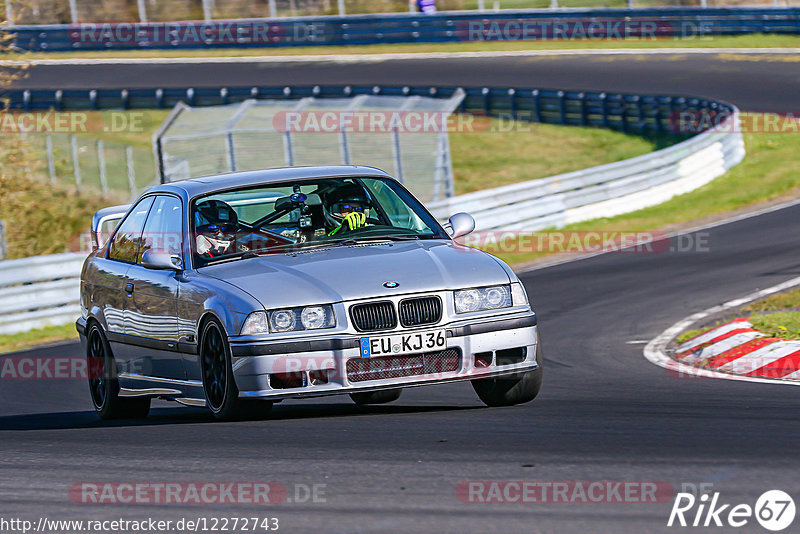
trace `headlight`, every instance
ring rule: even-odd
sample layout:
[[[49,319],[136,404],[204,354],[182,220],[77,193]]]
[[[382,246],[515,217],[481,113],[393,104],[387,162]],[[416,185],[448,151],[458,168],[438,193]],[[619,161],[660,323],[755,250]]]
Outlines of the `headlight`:
[[[267,312],[262,311],[251,313],[247,318],[241,330],[241,335],[256,335],[260,334],[320,329],[335,327],[335,318],[333,307],[329,305],[323,305],[274,310]]]
[[[295,315],[292,310],[278,310],[270,313],[270,324],[273,331],[280,332],[290,331],[294,330],[297,323]]]
[[[464,313],[508,307],[512,306],[511,290],[509,286],[503,285],[457,291],[454,294],[455,307],[456,313]]]

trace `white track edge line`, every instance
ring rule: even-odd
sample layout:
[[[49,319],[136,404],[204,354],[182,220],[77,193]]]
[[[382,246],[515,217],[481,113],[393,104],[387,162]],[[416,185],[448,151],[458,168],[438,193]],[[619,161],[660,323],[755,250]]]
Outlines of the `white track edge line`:
[[[499,51],[450,52],[426,52],[355,54],[334,54],[279,56],[194,57],[106,58],[73,58],[53,59],[11,60],[1,61],[0,65],[8,66],[23,65],[85,65],[108,64],[181,64],[233,63],[271,63],[316,62],[345,63],[372,62],[395,60],[524,57],[570,56],[639,55],[704,54],[728,54],[761,55],[768,54],[791,55],[800,54],[800,48],[623,48],[617,49],[604,49],[525,50]]]
[[[707,309],[684,318],[665,330],[649,342],[644,349],[643,353],[645,358],[652,363],[675,373],[685,373],[688,377],[707,378],[713,378],[751,382],[800,386],[800,381],[790,381],[777,378],[768,378],[752,377],[714,371],[685,364],[669,356],[666,352],[666,346],[678,335],[695,323],[713,315],[791,288],[800,286],[800,277],[796,277],[780,284],[751,293],[745,296]]]

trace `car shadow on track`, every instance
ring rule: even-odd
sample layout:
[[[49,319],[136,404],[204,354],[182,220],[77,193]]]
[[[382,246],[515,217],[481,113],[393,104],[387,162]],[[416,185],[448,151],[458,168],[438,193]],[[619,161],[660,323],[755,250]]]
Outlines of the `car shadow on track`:
[[[0,417],[0,431],[62,430],[188,424],[209,423],[216,422],[212,415],[203,408],[160,408],[151,410],[150,416],[144,419],[127,419],[106,421],[100,420],[93,411],[50,413],[6,416]],[[407,414],[417,414],[486,409],[484,406],[423,406],[405,405],[377,406],[359,406],[347,404],[312,404],[308,405],[297,405],[275,406],[271,412],[260,418],[232,422],[233,424],[266,423],[273,421],[341,417],[356,417]]]

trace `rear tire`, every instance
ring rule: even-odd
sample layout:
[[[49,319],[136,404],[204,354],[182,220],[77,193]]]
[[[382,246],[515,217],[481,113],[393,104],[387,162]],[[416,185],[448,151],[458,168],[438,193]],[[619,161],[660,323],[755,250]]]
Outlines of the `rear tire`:
[[[542,362],[541,343],[537,341],[536,356],[536,361],[539,365],[538,369],[509,377],[486,378],[472,381],[473,387],[479,398],[488,406],[493,407],[510,406],[531,401],[538,395],[542,382]]]
[[[223,328],[216,319],[210,319],[203,327],[201,336],[200,353],[204,393],[206,398],[206,405],[217,420],[230,420],[251,419],[263,417],[271,411],[272,402],[255,400],[244,400],[240,398],[232,370],[230,348]]]
[[[386,390],[371,392],[355,393],[349,394],[355,404],[360,406],[362,405],[383,404],[395,401],[401,396],[402,388],[395,389]]]
[[[90,393],[95,411],[102,420],[134,418],[144,418],[149,414],[151,398],[145,397],[123,398],[119,396],[120,389],[117,374],[117,367],[106,338],[99,324],[92,322],[89,327],[87,334],[87,368]]]

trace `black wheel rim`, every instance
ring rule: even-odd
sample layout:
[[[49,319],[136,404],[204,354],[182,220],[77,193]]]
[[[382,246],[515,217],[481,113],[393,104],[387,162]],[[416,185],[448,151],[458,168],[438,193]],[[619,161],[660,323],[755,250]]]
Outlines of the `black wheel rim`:
[[[99,332],[95,329],[91,333],[88,345],[88,366],[90,390],[95,408],[102,409],[105,405],[108,393],[108,383],[106,369],[106,356],[104,344]]]
[[[212,324],[207,328],[203,343],[202,363],[203,369],[203,383],[206,396],[209,406],[213,411],[219,411],[224,401],[227,377],[226,358],[221,334],[217,326]]]

